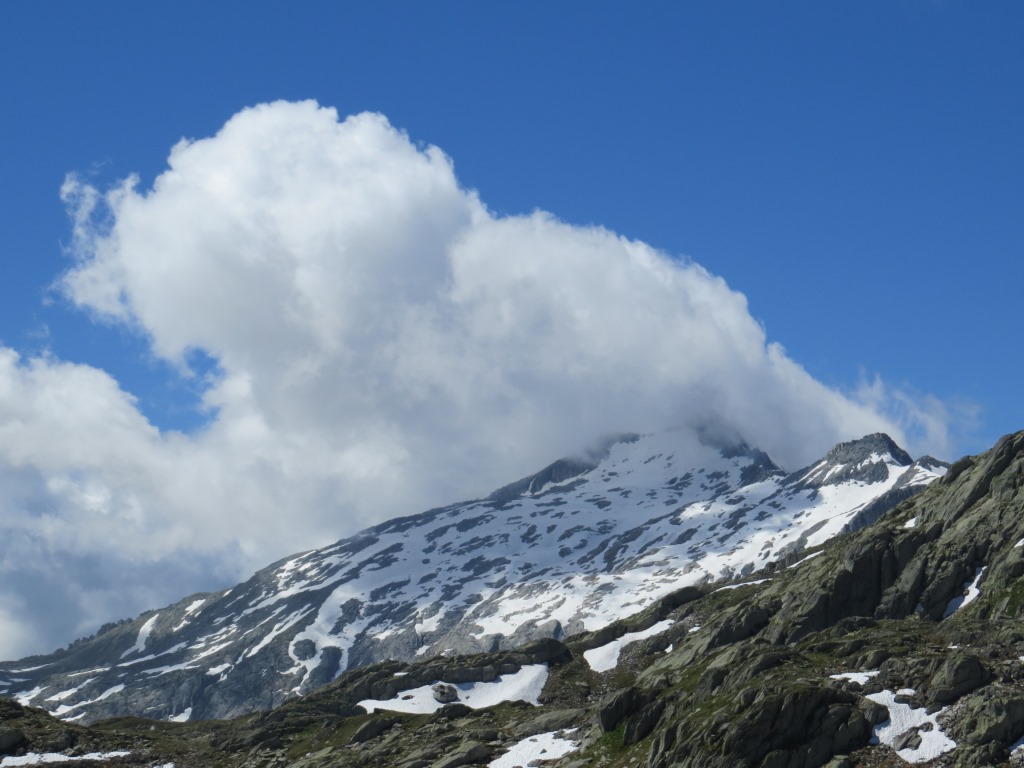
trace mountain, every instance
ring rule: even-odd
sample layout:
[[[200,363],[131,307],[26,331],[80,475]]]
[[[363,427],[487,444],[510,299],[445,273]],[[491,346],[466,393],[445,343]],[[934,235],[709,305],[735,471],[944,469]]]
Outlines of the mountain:
[[[1024,437],[1024,432],[1004,437],[990,452],[956,461],[941,479],[857,531],[842,533],[796,562],[777,562],[758,574],[731,583],[687,586],[658,598],[638,613],[564,640],[541,639],[515,650],[374,664],[348,670],[327,686],[269,711],[225,721],[168,722],[121,717],[84,727],[11,702],[0,701],[0,753],[48,751],[65,759],[92,754],[114,765],[189,768],[216,765],[243,768],[457,768],[470,765],[513,768],[537,758],[552,768],[631,768],[878,768],[911,764],[963,768],[1020,766],[1024,754]]]
[[[226,592],[197,595],[106,629],[53,654],[0,665],[0,693],[68,720],[86,722],[128,713],[163,720],[224,718],[275,707],[290,698],[312,692],[350,670],[386,659],[410,662],[442,656],[511,650],[540,639],[562,640],[602,630],[680,590],[753,574],[771,563],[791,563],[842,532],[863,526],[943,474],[947,466],[928,457],[916,462],[883,434],[836,446],[825,458],[797,472],[785,473],[761,451],[705,434],[680,431],[617,438],[580,457],[562,460],[487,497],[390,521],[323,548],[282,560]]]

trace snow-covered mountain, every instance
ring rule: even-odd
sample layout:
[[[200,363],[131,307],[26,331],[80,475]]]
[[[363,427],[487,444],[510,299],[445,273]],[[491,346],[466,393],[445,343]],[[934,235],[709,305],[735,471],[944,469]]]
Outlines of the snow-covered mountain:
[[[820,462],[788,475],[759,450],[678,431],[655,435],[620,437],[587,456],[562,460],[485,498],[386,522],[327,547],[280,561],[226,592],[198,595],[110,628],[54,654],[0,665],[0,693],[72,720],[87,721],[124,713],[173,720],[224,717],[269,707],[330,682],[346,669],[386,658],[413,660],[431,655],[497,650],[540,637],[562,637],[608,625],[680,587],[746,576],[777,560],[793,559],[844,530],[863,526],[944,473],[947,465],[927,457],[915,462],[887,436],[878,434],[837,446]]]

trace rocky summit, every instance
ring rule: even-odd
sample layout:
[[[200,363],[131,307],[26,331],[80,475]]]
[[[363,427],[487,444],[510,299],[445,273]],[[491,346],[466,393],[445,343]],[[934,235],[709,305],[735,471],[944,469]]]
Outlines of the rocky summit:
[[[562,460],[487,497],[387,522],[327,547],[280,561],[226,592],[197,595],[115,626],[53,654],[0,665],[0,693],[78,723],[127,714],[176,721],[230,717],[270,708],[331,683],[344,672],[388,659],[411,663],[435,657],[512,650],[539,639],[564,640],[602,631],[687,586],[698,587],[753,574],[774,563],[791,563],[843,531],[859,528],[941,476],[947,466],[928,457],[915,462],[884,434],[836,446],[823,460],[788,474],[765,454],[742,443],[687,430],[611,439],[583,456]]]
[[[841,533],[728,583],[702,581],[659,595],[636,613],[561,639],[541,638],[510,649],[377,662],[345,671],[334,681],[267,711],[227,720],[157,721],[131,717],[80,725],[7,700],[0,712],[0,754],[57,755],[82,765],[235,766],[454,768],[471,765],[510,768],[534,764],[562,768],[646,766],[650,768],[845,768],[917,765],[974,767],[1024,765],[1024,432],[1005,437],[989,452],[955,462],[939,480],[858,530]]]

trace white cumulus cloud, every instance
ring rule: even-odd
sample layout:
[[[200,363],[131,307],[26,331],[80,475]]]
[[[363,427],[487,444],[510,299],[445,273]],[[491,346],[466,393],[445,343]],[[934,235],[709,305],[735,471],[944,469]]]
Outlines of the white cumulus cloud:
[[[419,146],[377,114],[344,118],[312,102],[279,102],[242,110],[212,138],[181,142],[171,150],[166,171],[146,190],[133,178],[106,192],[70,176],[62,191],[73,219],[73,264],[58,284],[66,297],[96,319],[130,328],[188,378],[193,352],[216,360],[216,372],[198,381],[210,420],[192,435],[159,430],[147,421],[131,395],[104,371],[47,357],[24,359],[0,346],[0,576],[6,574],[0,622],[8,626],[17,604],[29,629],[0,642],[0,657],[40,650],[104,621],[240,577],[282,555],[329,542],[373,522],[488,492],[608,433],[712,424],[730,429],[793,469],[839,441],[883,429],[912,449],[942,453],[945,427],[941,403],[911,400],[879,383],[848,396],[815,380],[765,335],[743,296],[698,265],[601,228],[571,226],[544,212],[498,217],[457,181],[451,160],[438,148]],[[113,601],[120,580],[132,585],[127,597]]]

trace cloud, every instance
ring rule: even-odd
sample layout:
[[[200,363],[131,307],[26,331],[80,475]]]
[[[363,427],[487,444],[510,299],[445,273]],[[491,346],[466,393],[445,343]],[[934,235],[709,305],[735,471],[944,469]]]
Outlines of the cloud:
[[[339,115],[312,102],[275,103],[242,110],[212,138],[179,142],[150,190],[133,177],[104,193],[72,175],[62,189],[73,225],[72,265],[58,283],[65,297],[94,318],[142,333],[156,354],[199,385],[210,421],[193,435],[159,431],[141,414],[133,397],[104,371],[43,356],[26,359],[0,347],[0,446],[2,573],[16,574],[32,556],[39,572],[88,573],[60,608],[41,606],[31,636],[45,645],[122,614],[182,596],[187,589],[228,582],[293,551],[321,545],[373,522],[488,492],[608,433],[713,424],[730,429],[792,468],[812,460],[837,441],[881,429],[919,449],[944,431],[942,413],[878,386],[850,397],[820,384],[768,339],[741,295],[698,265],[598,227],[569,226],[546,212],[498,217],[457,181],[451,160],[438,148],[418,146],[379,114]],[[201,377],[188,366],[197,351],[217,362],[215,372]],[[108,600],[122,578],[136,590],[120,604]],[[103,568],[84,564],[103,555]]]

